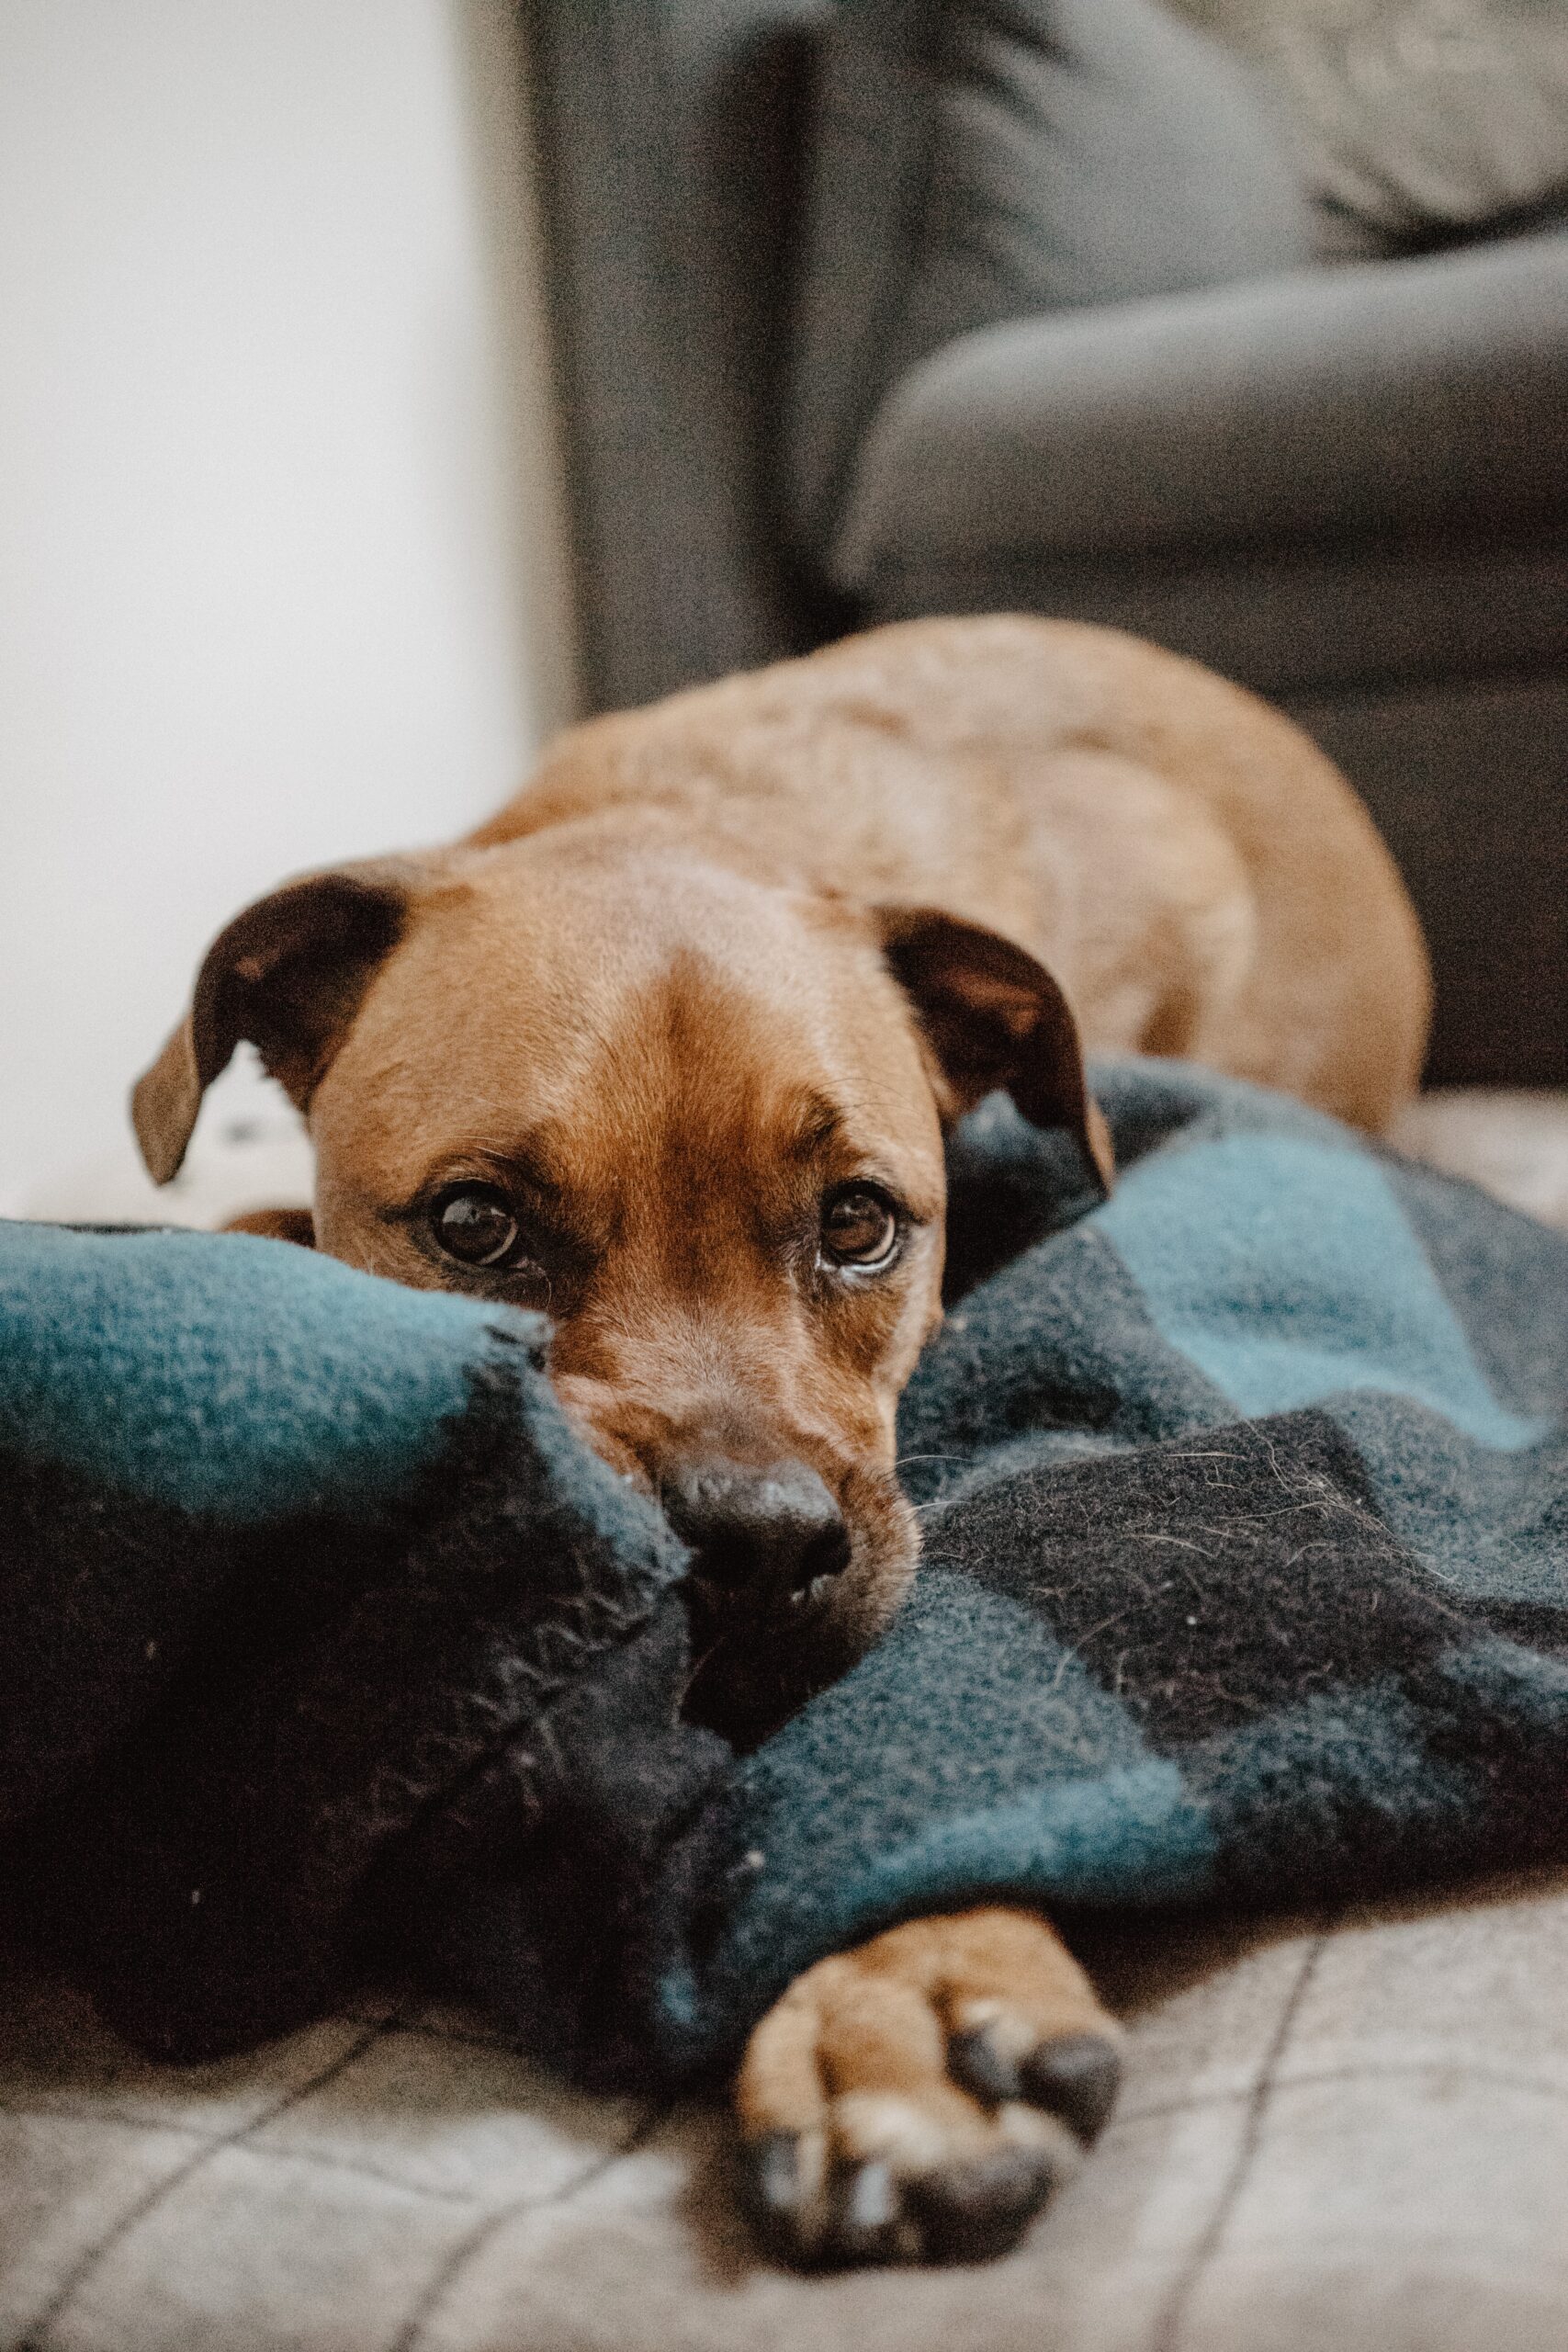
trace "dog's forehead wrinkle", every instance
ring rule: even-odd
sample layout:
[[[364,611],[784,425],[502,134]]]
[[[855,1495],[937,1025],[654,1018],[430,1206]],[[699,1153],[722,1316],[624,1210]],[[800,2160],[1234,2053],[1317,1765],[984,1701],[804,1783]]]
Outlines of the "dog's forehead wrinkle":
[[[806,990],[754,986],[697,947],[682,943],[653,981],[619,1007],[619,1017],[576,1075],[576,1131],[615,1121],[627,1166],[682,1185],[710,1182],[715,1166],[778,1166],[808,1159],[859,1125],[870,1140],[887,1145],[886,1115],[868,1115],[862,1100],[869,1091],[829,1018]]]
[[[552,998],[552,1023],[589,1033],[660,1014],[688,1046],[702,1041],[689,1034],[720,1004],[763,1006],[775,1016],[787,1007],[829,1023],[834,1001],[880,974],[880,958],[862,927],[812,899],[710,863],[691,850],[674,852],[640,841],[634,845],[555,840],[547,833],[513,845],[458,920],[479,927],[504,988]]]
[[[793,1133],[786,1128],[782,1148],[785,1156],[798,1162],[815,1159],[845,1136],[846,1121],[841,1108],[823,1094],[809,1088],[802,1090],[796,1101],[789,1106],[788,1115]]]

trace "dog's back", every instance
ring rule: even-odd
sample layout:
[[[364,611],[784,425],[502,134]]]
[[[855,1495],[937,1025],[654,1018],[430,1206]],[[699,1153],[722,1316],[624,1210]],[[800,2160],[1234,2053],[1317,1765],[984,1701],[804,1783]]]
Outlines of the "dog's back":
[[[1350,786],[1300,730],[1269,707],[1194,663],[1118,633],[1072,623],[1004,616],[895,624],[809,657],[682,693],[649,709],[588,721],[558,738],[531,785],[474,838],[493,844],[567,823],[607,824],[686,838],[758,877],[864,899],[935,905],[1012,935],[1047,963],[1066,988],[1089,1047],[1187,1054],[1229,1072],[1283,1088],[1363,1127],[1381,1128],[1416,1083],[1426,1040],[1431,989],[1420,929],[1387,850]]]

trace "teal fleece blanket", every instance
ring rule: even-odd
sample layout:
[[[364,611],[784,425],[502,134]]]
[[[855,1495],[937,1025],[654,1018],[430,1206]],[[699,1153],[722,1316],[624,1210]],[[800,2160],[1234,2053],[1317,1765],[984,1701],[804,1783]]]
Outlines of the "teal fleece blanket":
[[[0,1880],[87,1968],[112,2013],[158,2049],[227,2048],[309,2012],[389,1949],[592,2071],[635,2052],[676,2077],[721,2065],[791,1976],[826,1952],[908,1915],[991,1896],[1100,1915],[1338,1898],[1568,1852],[1568,1240],[1277,1098],[1168,1063],[1096,1072],[1123,1174],[1112,1200],[1085,1212],[1061,1147],[993,1101],[953,1138],[952,1311],[906,1396],[899,1449],[926,1545],[913,1595],[882,1645],[736,1770],[675,1716],[685,1666],[678,1549],[654,1513],[574,1441],[551,1400],[537,1323],[389,1286],[273,1243],[0,1228]]]

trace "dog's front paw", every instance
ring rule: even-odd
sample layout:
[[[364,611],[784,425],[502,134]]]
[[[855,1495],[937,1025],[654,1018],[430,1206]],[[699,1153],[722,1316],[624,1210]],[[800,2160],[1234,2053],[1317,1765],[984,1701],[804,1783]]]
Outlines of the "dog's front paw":
[[[771,2250],[796,2265],[979,2260],[1010,2250],[1055,2189],[1076,2171],[1111,2111],[1120,2074],[1120,2032],[1053,1931],[1040,1918],[1010,1910],[987,1909],[912,1922],[807,1971],[759,2026],[750,2043],[737,2088],[749,2204]]]

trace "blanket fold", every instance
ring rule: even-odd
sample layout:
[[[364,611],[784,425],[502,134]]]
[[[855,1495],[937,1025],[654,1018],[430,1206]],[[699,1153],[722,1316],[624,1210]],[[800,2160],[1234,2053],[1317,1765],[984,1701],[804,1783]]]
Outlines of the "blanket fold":
[[[210,2055],[293,2025],[345,1990],[377,1918],[387,1955],[381,1875],[490,1779],[506,1791],[491,1842],[516,1862],[568,1802],[593,1835],[595,1806],[653,1816],[641,1849],[615,1847],[622,1878],[592,1890],[600,1917],[626,1914],[665,1828],[671,1836],[724,1767],[719,1745],[674,1724],[688,1664],[678,1587],[684,1556],[658,1515],[570,1435],[547,1385],[540,1320],[377,1282],[307,1252],[239,1237],[85,1233],[0,1226],[0,1851],[8,1908],[86,1968],[109,2016],[145,2046],[184,2058]],[[404,1876],[400,1942],[439,1941],[439,1887]],[[539,1966],[581,1944],[581,1924],[547,1898],[535,1932]]]

